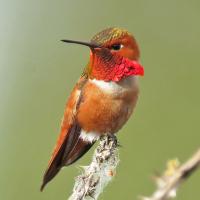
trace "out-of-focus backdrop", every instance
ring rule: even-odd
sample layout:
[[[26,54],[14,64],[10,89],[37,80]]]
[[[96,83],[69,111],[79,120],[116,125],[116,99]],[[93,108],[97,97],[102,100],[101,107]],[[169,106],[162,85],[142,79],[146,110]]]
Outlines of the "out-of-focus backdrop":
[[[141,54],[141,62],[145,68],[145,77],[140,79],[141,92],[139,101],[134,115],[125,126],[118,135],[122,148],[120,148],[120,162],[115,179],[106,189],[100,199],[108,200],[115,199],[136,199],[138,195],[151,193],[155,187],[150,178],[155,171],[162,171],[168,159],[177,157],[182,161],[188,158],[200,145],[200,81],[199,77],[200,71],[200,28],[199,24],[200,14],[200,2],[195,0],[174,0],[164,1],[156,0],[94,1],[90,0],[80,1],[69,1],[9,0],[5,1],[1,0],[0,11],[0,161],[0,199],[7,200],[53,200],[57,199],[64,200],[70,195],[74,182],[74,177],[80,173],[79,165],[86,165],[90,162],[93,149],[77,163],[63,170],[59,174],[45,189],[43,193],[39,192],[42,177],[57,137],[65,103],[72,88],[82,71],[89,58],[89,49],[83,46],[62,44],[59,39],[76,39],[88,41],[95,33],[107,27],[114,26],[124,27],[134,34],[140,44]],[[200,172],[196,172],[178,191],[177,200],[200,199]]]

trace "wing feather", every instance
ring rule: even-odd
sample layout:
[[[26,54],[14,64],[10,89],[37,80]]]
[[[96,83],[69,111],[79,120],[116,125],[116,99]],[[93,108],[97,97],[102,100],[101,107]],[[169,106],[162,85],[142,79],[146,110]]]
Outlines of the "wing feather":
[[[76,161],[78,159],[85,153],[86,153],[93,144],[94,143],[89,143],[85,141],[84,141],[79,137],[81,133],[81,128],[77,121],[76,120],[76,116],[77,110],[81,101],[81,98],[82,90],[87,81],[86,77],[82,76],[79,80],[72,92],[70,97],[67,102],[65,110],[63,119],[61,125],[61,130],[56,145],[54,149],[50,160],[48,166],[46,170],[43,178],[43,182],[41,187],[41,191],[42,191],[47,183],[53,179],[63,166],[69,165]]]

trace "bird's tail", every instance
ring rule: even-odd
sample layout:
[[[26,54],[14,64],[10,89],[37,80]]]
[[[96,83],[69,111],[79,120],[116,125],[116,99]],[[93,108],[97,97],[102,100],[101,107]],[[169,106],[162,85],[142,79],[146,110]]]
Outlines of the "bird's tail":
[[[47,183],[53,179],[63,166],[65,166],[69,165],[73,163],[80,158],[91,148],[95,141],[89,142],[80,137],[81,132],[81,128],[76,124],[69,129],[70,133],[66,134],[68,135],[63,142],[61,146],[54,156],[52,158],[46,171],[43,178],[43,182],[40,189],[42,192]]]

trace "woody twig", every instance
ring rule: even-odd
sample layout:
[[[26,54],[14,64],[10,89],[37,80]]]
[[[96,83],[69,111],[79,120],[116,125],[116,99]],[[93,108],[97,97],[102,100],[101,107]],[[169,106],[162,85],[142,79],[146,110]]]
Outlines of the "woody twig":
[[[111,180],[115,173],[116,168],[119,162],[118,153],[118,145],[116,136],[112,135],[105,135],[100,138],[100,142],[96,150],[95,150],[91,164],[88,166],[84,167],[84,171],[82,175],[78,176],[75,181],[75,184],[73,189],[73,193],[70,197],[69,200],[83,200],[90,199],[97,200],[100,194],[106,186]]]
[[[156,191],[149,197],[143,197],[140,199],[145,200],[165,200],[170,199],[176,197],[178,187],[179,187],[182,182],[189,178],[189,176],[197,170],[200,166],[200,148],[189,160],[184,163],[185,164],[180,165],[177,159],[175,160],[170,160],[167,165],[167,169],[166,170],[162,176],[155,177],[155,179],[157,187]]]

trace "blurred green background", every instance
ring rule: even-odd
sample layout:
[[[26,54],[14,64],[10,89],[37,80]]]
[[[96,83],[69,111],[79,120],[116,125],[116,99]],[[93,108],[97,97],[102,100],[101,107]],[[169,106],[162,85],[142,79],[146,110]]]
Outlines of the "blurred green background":
[[[154,185],[150,178],[155,171],[162,171],[167,160],[176,157],[183,161],[187,159],[200,145],[200,125],[199,121],[200,109],[200,82],[199,78],[200,70],[200,62],[199,58],[200,48],[200,28],[199,24],[200,14],[200,2],[196,0],[170,0],[166,1],[154,0],[97,1],[87,0],[82,1],[20,0],[0,0],[0,7],[0,159],[0,199],[5,200],[42,200],[67,199],[71,192],[74,182],[74,177],[80,173],[78,166],[89,164],[93,150],[82,159],[74,165],[64,169],[47,187],[43,193],[39,192],[42,177],[57,137],[65,103],[67,98],[89,57],[89,49],[76,45],[68,45],[60,42],[60,39],[70,39],[89,40],[94,34],[103,29],[112,26],[124,27],[134,34],[140,44],[141,54],[141,62],[145,68],[145,77],[140,79],[141,91],[139,102],[135,114],[118,134],[121,145],[120,154],[121,161],[115,179],[106,189],[100,199],[108,200],[115,199],[136,199],[138,195],[149,195],[154,189]],[[199,199],[200,172],[196,172],[178,191],[178,200]]]

